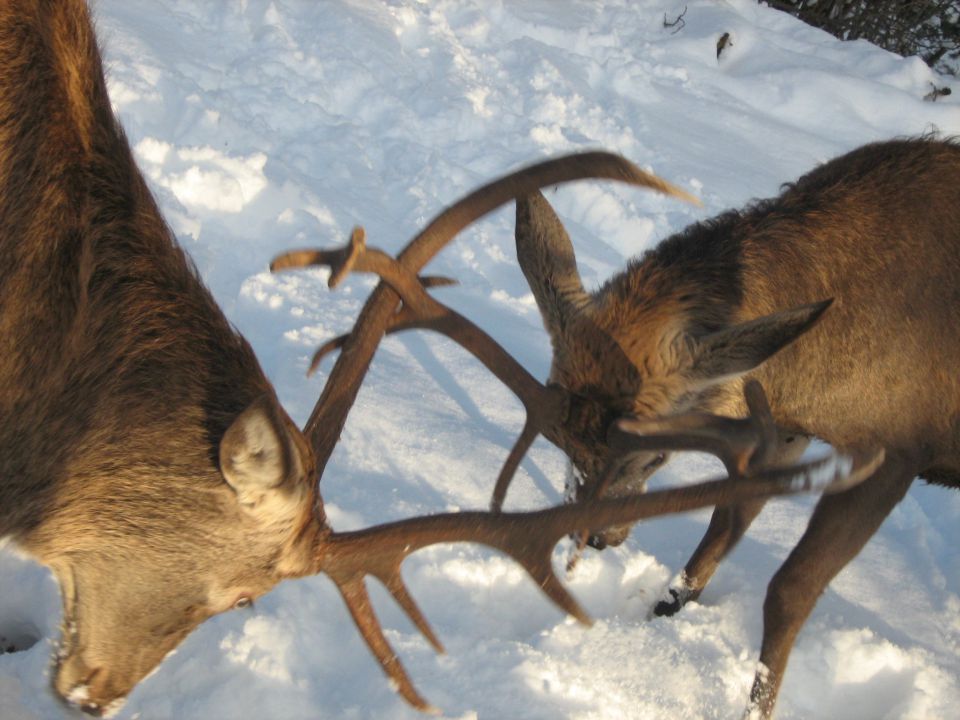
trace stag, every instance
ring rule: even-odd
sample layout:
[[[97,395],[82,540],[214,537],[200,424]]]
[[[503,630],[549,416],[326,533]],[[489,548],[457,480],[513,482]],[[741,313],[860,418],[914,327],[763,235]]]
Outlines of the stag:
[[[960,304],[960,145],[927,137],[866,145],[814,169],[773,198],[692,226],[667,239],[593,293],[586,293],[577,273],[571,242],[554,212],[539,192],[517,202],[517,254],[554,346],[551,380],[572,392],[596,399],[607,409],[653,419],[692,410],[735,416],[745,411],[741,389],[745,380],[758,380],[768,392],[782,443],[773,462],[791,462],[814,436],[847,452],[882,447],[886,460],[862,486],[820,500],[800,541],[770,582],[763,609],[764,633],[747,715],[771,717],[795,638],[831,579],[857,555],[917,477],[945,486],[960,487]],[[732,549],[764,506],[762,500],[716,507],[704,537],[666,597],[653,608],[656,615],[669,616],[700,594],[724,556]],[[587,453],[571,456],[579,475],[574,496],[629,496],[641,489],[649,467],[608,482],[597,472],[604,445],[588,433]],[[823,318],[800,339],[777,353],[777,348],[806,324],[804,302]],[[612,528],[591,538],[597,548],[623,540],[623,528]],[[598,350],[611,342],[623,350],[627,362]]]
[[[378,578],[434,646],[441,647],[401,580],[399,567],[406,556],[429,544],[464,541],[483,543],[514,557],[552,600],[584,622],[588,617],[552,572],[551,550],[564,534],[632,522],[654,515],[801,491],[837,491],[858,483],[878,460],[878,455],[828,455],[819,461],[782,468],[767,465],[771,421],[760,387],[747,390],[754,413],[750,422],[714,418],[727,457],[736,458],[730,478],[620,501],[605,499],[530,513],[469,512],[420,517],[348,533],[335,533],[326,521],[317,485],[378,343],[397,315],[398,297],[387,283],[375,292],[357,322],[303,432],[286,415],[247,342],[231,327],[166,226],[112,112],[89,13],[82,0],[7,0],[0,7],[0,331],[0,536],[52,569],[62,592],[64,625],[52,679],[56,693],[94,715],[114,713],[137,682],[205,618],[259,598],[282,579],[325,572],[336,584],[360,632],[403,697],[417,707],[426,708],[381,631],[367,595],[365,576]],[[500,205],[548,185],[585,178],[608,178],[669,192],[669,186],[615,156],[597,153],[543,162],[489,184],[446,209],[396,259],[380,257],[380,271],[421,291],[432,282],[415,278],[418,269],[468,224]],[[615,466],[637,454],[635,427],[611,428]],[[561,407],[565,397],[520,376],[551,407]]]
[[[707,449],[721,457],[733,477],[738,461],[717,446],[717,439],[732,432],[728,419],[748,412],[751,383],[760,382],[769,393],[774,425],[764,449],[766,465],[791,465],[815,436],[848,453],[884,452],[865,483],[821,498],[799,543],[771,580],[763,609],[764,632],[759,662],[746,715],[770,718],[795,638],[827,584],[858,553],[918,477],[943,486],[960,487],[960,377],[955,370],[960,351],[960,144],[928,137],[867,145],[813,170],[775,197],[686,228],[636,260],[592,294],[582,286],[571,241],[558,217],[539,191],[517,200],[516,251],[552,343],[553,357],[547,393],[533,393],[503,359],[492,362],[489,344],[410,282],[390,329],[422,327],[443,332],[473,352],[523,399],[529,419],[496,485],[491,508],[500,509],[517,463],[538,433],[565,451],[572,463],[570,499],[577,504],[595,502],[600,496],[631,503],[672,450]],[[654,614],[671,615],[698,595],[765,504],[761,499],[717,505],[704,537]],[[630,525],[616,525],[583,536],[595,549],[621,543]],[[636,431],[630,456],[620,454],[611,429]],[[320,350],[321,354],[343,344],[337,339]]]

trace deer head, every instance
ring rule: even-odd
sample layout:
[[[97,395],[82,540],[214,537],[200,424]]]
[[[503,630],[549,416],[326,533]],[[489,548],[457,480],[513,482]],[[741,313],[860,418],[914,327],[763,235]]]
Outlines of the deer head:
[[[246,605],[270,590],[281,579],[310,572],[314,565],[315,491],[312,451],[270,391],[255,399],[230,423],[219,442],[219,458],[197,458],[186,445],[178,464],[151,467],[164,440],[138,427],[137,440],[156,444],[144,452],[144,466],[132,458],[129,446],[125,464],[116,468],[106,497],[104,484],[92,475],[91,492],[71,496],[66,515],[56,514],[30,547],[54,569],[61,586],[63,602],[63,630],[54,681],[58,693],[92,713],[115,710],[136,683],[146,675],[200,622],[219,612]]]
[[[571,464],[567,495],[571,501],[597,494],[609,452],[605,436],[611,415],[656,419],[696,410],[718,386],[745,375],[811,328],[830,305],[830,300],[747,320],[722,316],[723,298],[707,298],[691,277],[690,293],[658,293],[658,277],[625,274],[591,294],[584,288],[577,267],[573,245],[559,218],[539,191],[517,200],[515,233],[518,262],[530,286],[551,341],[553,351],[549,382],[582,399],[582,411],[564,427],[559,445],[567,451]],[[647,478],[667,459],[663,452],[638,455],[615,479],[605,481],[603,490],[614,498],[643,492]],[[622,542],[629,528],[612,528],[590,539],[595,548]],[[712,304],[717,308],[711,313],[691,312]],[[704,315],[714,318],[709,326],[702,325]]]

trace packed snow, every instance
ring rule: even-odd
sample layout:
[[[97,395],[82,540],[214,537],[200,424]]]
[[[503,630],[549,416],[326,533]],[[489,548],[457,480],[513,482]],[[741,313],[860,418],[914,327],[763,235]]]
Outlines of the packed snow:
[[[94,5],[113,102],[167,218],[231,320],[250,339],[289,412],[303,423],[324,382],[331,360],[310,380],[303,375],[316,345],[349,328],[374,281],[357,277],[330,293],[322,271],[269,275],[266,263],[284,248],[342,244],[355,224],[366,227],[369,242],[395,253],[438,210],[479,184],[524,164],[568,151],[595,147],[616,151],[702,198],[703,209],[611,183],[577,183],[548,193],[573,235],[585,281],[595,287],[635,255],[693,221],[772,193],[816,164],[869,141],[935,131],[960,134],[960,82],[936,75],[917,58],[901,58],[861,41],[845,43],[751,0],[299,1],[101,0]],[[772,502],[700,598],[673,618],[650,618],[650,609],[701,538],[708,511],[645,522],[620,549],[587,553],[566,582],[598,621],[588,629],[561,615],[512,561],[472,545],[445,546],[421,551],[406,562],[405,577],[449,652],[438,657],[378,587],[373,595],[388,634],[422,693],[449,718],[727,718],[740,716],[756,668],[765,585],[801,533],[815,497]],[[779,719],[954,717],[960,704],[960,556],[956,552],[960,494],[917,484],[861,555],[831,584],[798,639],[778,705]],[[498,469],[523,421],[523,407],[464,351],[435,336],[412,334],[384,341],[321,486],[333,527],[347,529],[431,512],[485,508]],[[202,624],[131,696],[117,717],[150,719],[420,718],[393,692],[354,628],[331,582],[319,577],[284,583],[249,609],[232,611]],[[542,379],[549,365],[549,344],[514,257],[512,207],[471,228],[429,267],[461,282],[441,296],[483,326]],[[0,636],[19,651],[0,654],[0,716],[5,720],[51,720],[77,716],[54,699],[48,683],[61,621],[57,586],[48,572],[8,549],[0,552]],[[523,464],[506,505],[514,510],[560,503],[566,461],[542,440]],[[655,481],[662,486],[719,475],[715,461],[693,454],[673,462]],[[932,84],[953,87],[953,96],[925,103]],[[717,39],[727,31],[732,41],[717,58]],[[682,27],[664,27],[686,8]]]

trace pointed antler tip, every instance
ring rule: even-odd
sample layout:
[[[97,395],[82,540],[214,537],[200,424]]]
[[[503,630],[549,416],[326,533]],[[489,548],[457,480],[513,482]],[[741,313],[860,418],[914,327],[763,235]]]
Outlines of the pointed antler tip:
[[[425,288],[447,287],[461,284],[456,279],[444,276],[429,276],[421,275],[419,277],[421,284]]]
[[[271,261],[269,265],[269,270],[271,273],[275,273],[291,267],[287,253],[276,256]]]

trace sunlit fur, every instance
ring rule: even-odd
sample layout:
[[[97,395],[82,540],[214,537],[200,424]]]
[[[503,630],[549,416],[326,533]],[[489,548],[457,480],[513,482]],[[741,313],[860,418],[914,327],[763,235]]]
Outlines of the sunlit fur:
[[[0,4],[0,338],[0,533],[56,572],[64,599],[64,633],[54,684],[60,694],[81,698],[86,709],[99,712],[122,697],[204,618],[227,609],[241,596],[255,597],[269,590],[280,578],[310,571],[316,526],[310,449],[281,409],[250,348],[225,319],[161,217],[112,112],[87,8],[77,0],[8,0]],[[285,474],[256,507],[243,506],[218,465],[219,443],[228,427],[257,400],[284,449],[299,456],[295,472]]]

